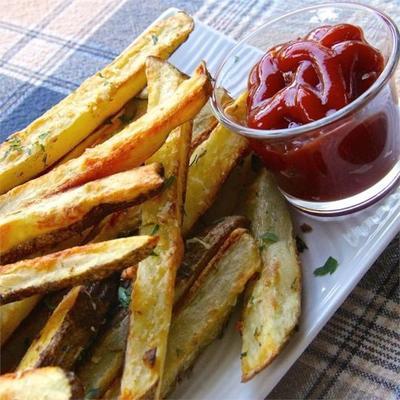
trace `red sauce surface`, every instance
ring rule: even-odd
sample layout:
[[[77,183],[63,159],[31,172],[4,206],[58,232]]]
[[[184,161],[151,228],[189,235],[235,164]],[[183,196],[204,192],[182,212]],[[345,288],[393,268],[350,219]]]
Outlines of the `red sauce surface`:
[[[319,27],[304,37],[270,49],[252,69],[248,83],[248,103],[247,122],[249,127],[262,130],[290,128],[310,123],[325,117],[349,104],[367,90],[376,80],[384,69],[384,58],[380,52],[367,43],[360,28],[349,24]],[[395,157],[387,157],[388,152],[385,148],[388,138],[388,116],[381,110],[375,115],[363,121],[349,121],[320,131],[316,131],[284,140],[251,140],[252,147],[263,159],[266,166],[276,172],[281,188],[291,195],[308,200],[335,200],[355,194],[369,187],[381,179],[393,166]]]

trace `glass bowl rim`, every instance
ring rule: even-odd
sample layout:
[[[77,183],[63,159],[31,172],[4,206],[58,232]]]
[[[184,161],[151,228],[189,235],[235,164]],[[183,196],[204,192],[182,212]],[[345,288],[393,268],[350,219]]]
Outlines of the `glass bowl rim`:
[[[321,128],[345,117],[349,114],[358,110],[366,103],[373,99],[383,88],[395,72],[400,56],[400,32],[393,20],[384,13],[373,7],[357,3],[337,3],[329,2],[316,5],[310,6],[295,10],[273,19],[263,24],[240,40],[235,45],[224,58],[218,67],[216,72],[211,99],[211,106],[219,122],[231,130],[239,133],[245,136],[258,139],[269,139],[291,137],[312,131]],[[324,8],[331,8],[331,7],[363,10],[375,15],[379,18],[387,25],[392,36],[393,45],[387,62],[384,69],[378,78],[370,88],[355,100],[350,103],[341,109],[319,120],[300,126],[292,128],[276,129],[266,130],[250,128],[237,122],[226,115],[223,108],[219,105],[216,96],[218,79],[224,66],[241,45],[267,27],[288,17],[307,11]]]

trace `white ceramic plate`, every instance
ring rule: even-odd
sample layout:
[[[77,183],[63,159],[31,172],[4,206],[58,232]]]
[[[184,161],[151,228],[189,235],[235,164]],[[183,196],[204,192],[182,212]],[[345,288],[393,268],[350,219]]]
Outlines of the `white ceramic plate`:
[[[240,338],[233,326],[233,317],[222,339],[215,342],[204,352],[196,363],[192,374],[179,385],[171,397],[195,400],[216,399],[263,399],[279,381],[319,332],[356,285],[372,264],[400,229],[400,187],[378,203],[363,211],[348,216],[322,221],[292,210],[297,232],[304,221],[313,227],[313,232],[302,235],[309,248],[301,256],[303,267],[303,305],[299,331],[294,335],[285,349],[273,363],[248,383],[240,383]],[[171,62],[185,73],[191,73],[201,60],[205,60],[211,73],[214,74],[218,65],[235,42],[231,39],[196,20],[196,27],[186,43],[179,48],[171,58]],[[333,275],[318,277],[313,276],[313,270],[323,264],[330,255],[334,257],[341,263]],[[159,17],[164,18],[176,12],[176,9],[169,9]]]

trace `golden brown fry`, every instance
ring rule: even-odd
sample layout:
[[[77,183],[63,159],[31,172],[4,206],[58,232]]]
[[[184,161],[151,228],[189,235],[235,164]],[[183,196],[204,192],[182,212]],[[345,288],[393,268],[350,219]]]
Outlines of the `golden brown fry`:
[[[72,159],[81,156],[87,148],[93,147],[104,142],[113,136],[129,123],[141,117],[147,110],[147,100],[144,100],[133,98],[126,104],[122,110],[117,113],[114,117],[104,122],[105,123],[88,136],[55,164],[54,167],[63,164]]]
[[[72,372],[67,372],[57,367],[45,367],[16,373],[12,373],[0,376],[0,400],[41,400],[45,399],[58,400],[74,400],[82,398],[83,392],[81,384]]]
[[[14,264],[0,266],[0,304],[4,304],[37,294],[64,288],[94,280],[99,280],[107,277],[115,271],[121,270],[137,263],[148,255],[157,244],[157,237],[145,236],[135,236],[76,247],[34,259],[20,261]]]
[[[186,237],[197,220],[212,204],[216,196],[219,189],[226,179],[231,171],[247,150],[248,146],[247,139],[241,136],[231,132],[219,124],[212,132],[207,140],[197,147],[191,156],[189,166],[187,189],[185,205],[185,213],[183,225],[183,233]],[[235,102],[231,110],[246,103],[247,96],[241,95]]]
[[[291,218],[285,201],[278,189],[271,174],[262,169],[253,184],[245,190],[245,195],[241,202],[243,212],[251,221],[251,229],[261,248],[263,265],[260,277],[248,291],[247,296],[248,300],[244,308],[242,328],[242,356],[241,360],[242,374],[242,380],[247,381],[264,368],[277,356],[291,335],[298,322],[301,309],[301,271],[300,264],[298,259]]]
[[[156,194],[162,187],[163,180],[160,175],[162,171],[160,164],[151,164],[94,181],[68,191],[60,193],[32,204],[19,211],[0,217],[0,255],[3,263],[10,263],[22,258],[27,255],[34,253],[44,247],[51,246],[70,237],[76,232],[80,232],[91,226],[112,212],[139,203]]]
[[[115,280],[109,279],[84,286],[77,286],[70,290],[56,308],[36,339],[32,343],[18,366],[18,371],[51,365],[59,366],[70,370],[85,348],[96,335],[100,327],[104,322],[108,310],[116,296],[117,286]]]
[[[247,282],[260,268],[261,261],[255,240],[243,229],[236,229],[230,236],[217,254],[198,278],[185,297],[171,324],[166,361],[161,393],[163,398],[170,392],[176,382],[193,363],[201,351],[219,335],[236,302],[238,297],[243,291]]]
[[[163,103],[149,111],[139,119],[130,124],[117,134],[105,142],[87,150],[81,156],[55,168],[42,176],[17,187],[0,197],[0,214],[4,214],[19,210],[31,202],[99,178],[140,165],[152,155],[163,143],[171,130],[194,117],[208,99],[211,89],[211,83],[205,66],[203,62],[196,70],[192,77],[181,84]]]
[[[167,186],[161,195],[142,205],[142,222],[141,233],[151,233],[159,235],[159,242],[154,255],[139,263],[135,282],[132,291],[130,324],[121,389],[121,399],[127,400],[146,397],[157,399],[159,395],[167,345],[168,333],[172,311],[176,270],[180,264],[183,254],[183,246],[180,228],[182,220],[183,201],[191,136],[191,124],[187,123],[172,131],[164,144],[147,162],[160,162],[164,166]],[[185,77],[168,63],[154,58],[149,58],[146,69],[148,84],[148,99],[149,111],[166,101],[179,86]]]
[[[181,11],[174,15],[151,26],[141,35],[118,57],[109,65],[88,79],[76,90],[22,131],[16,133],[0,146],[0,194],[26,181],[42,172],[59,159],[93,131],[105,120],[122,108],[124,104],[144,87],[146,82],[144,70],[146,57],[150,55],[166,58],[185,40],[193,29],[193,19]]]

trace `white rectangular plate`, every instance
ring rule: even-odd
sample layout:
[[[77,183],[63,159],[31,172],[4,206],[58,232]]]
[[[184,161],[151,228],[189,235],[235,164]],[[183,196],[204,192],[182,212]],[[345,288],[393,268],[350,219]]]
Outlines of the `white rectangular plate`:
[[[240,337],[234,326],[233,318],[222,339],[215,342],[202,354],[189,377],[184,380],[173,394],[171,398],[197,399],[201,400],[210,399],[263,399],[279,381],[319,332],[356,285],[372,264],[400,229],[400,187],[394,192],[388,195],[381,201],[365,210],[348,216],[322,221],[293,210],[295,229],[300,232],[299,226],[305,222],[312,226],[313,231],[303,236],[309,248],[301,256],[303,268],[303,302],[300,328],[280,355],[272,364],[248,383],[240,383]],[[189,38],[171,57],[171,62],[184,72],[190,74],[201,60],[205,60],[212,76],[218,65],[235,42],[231,39],[196,20],[195,30]],[[313,276],[313,270],[323,264],[330,255],[334,257],[341,263],[333,275],[318,277]],[[176,9],[169,9],[159,17],[164,18],[176,12]]]

